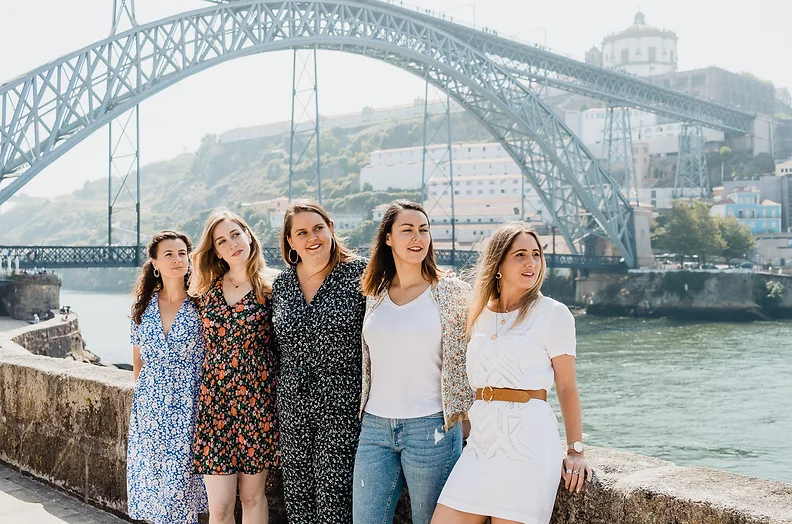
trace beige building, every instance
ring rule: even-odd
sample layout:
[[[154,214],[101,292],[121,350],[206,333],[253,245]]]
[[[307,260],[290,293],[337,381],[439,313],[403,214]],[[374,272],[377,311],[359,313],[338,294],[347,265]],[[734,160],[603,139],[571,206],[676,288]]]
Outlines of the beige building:
[[[774,267],[782,267],[792,270],[792,233],[775,233],[771,234],[761,234],[756,237],[755,251],[757,256],[757,261],[761,264],[768,264]]]

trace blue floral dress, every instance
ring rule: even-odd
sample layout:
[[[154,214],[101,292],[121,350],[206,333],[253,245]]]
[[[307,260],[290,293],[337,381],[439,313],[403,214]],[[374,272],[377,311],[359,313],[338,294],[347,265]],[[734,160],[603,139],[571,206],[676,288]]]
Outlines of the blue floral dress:
[[[138,347],[144,364],[134,391],[128,440],[127,473],[128,513],[130,517],[159,524],[195,524],[199,513],[208,512],[206,493],[201,475],[192,474],[192,445],[201,369],[206,350],[201,319],[197,308],[190,299],[185,300],[178,312],[169,333],[164,333],[158,305],[158,294],[154,293],[138,325],[131,321],[131,345]]]

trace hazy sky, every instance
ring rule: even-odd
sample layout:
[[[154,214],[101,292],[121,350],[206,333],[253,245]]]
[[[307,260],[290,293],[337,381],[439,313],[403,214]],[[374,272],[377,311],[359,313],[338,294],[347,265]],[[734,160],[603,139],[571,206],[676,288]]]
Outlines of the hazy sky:
[[[552,49],[578,58],[593,44],[601,45],[603,36],[629,27],[640,6],[648,24],[677,32],[680,70],[716,65],[735,72],[747,71],[776,85],[792,88],[792,0],[759,0],[737,5],[714,0],[657,0],[637,2],[624,0],[567,0],[563,1],[505,0],[413,0],[408,3],[471,22],[496,29],[501,36],[514,35],[525,41],[545,43]],[[235,60],[190,77],[141,103],[141,153],[143,164],[170,158],[183,151],[195,151],[202,136],[242,126],[285,120],[290,117],[291,52],[276,52]],[[0,0],[0,84],[48,62],[104,38],[110,33],[112,0]],[[342,53],[321,52],[319,66],[320,112],[326,115],[357,111],[365,106],[380,107],[411,102],[424,94],[424,82],[387,64]],[[34,195],[52,195],[72,191],[88,180],[107,176],[107,132],[105,128],[93,134],[37,176],[19,192]],[[136,0],[138,22],[145,23],[171,15],[212,5],[198,0]]]

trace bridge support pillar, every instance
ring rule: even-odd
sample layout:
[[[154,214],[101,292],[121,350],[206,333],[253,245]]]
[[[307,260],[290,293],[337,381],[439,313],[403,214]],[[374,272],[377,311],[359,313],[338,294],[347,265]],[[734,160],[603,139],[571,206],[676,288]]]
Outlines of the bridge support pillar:
[[[292,98],[288,196],[290,203],[293,198],[314,197],[321,203],[322,198],[320,142],[320,122],[318,92],[317,48],[307,50],[293,50],[293,75]]]
[[[710,191],[705,146],[702,125],[685,123],[679,138],[679,143],[674,192],[674,198],[703,198],[708,195]]]
[[[457,239],[455,213],[455,194],[453,168],[453,153],[451,115],[451,99],[448,90],[443,93],[442,102],[434,101],[430,103],[430,84],[427,78],[425,91],[423,121],[421,204],[428,214],[430,222],[435,228],[440,239],[450,238],[445,233],[446,227],[450,226],[451,265],[455,268],[457,264],[456,249]],[[442,103],[442,111],[433,110],[433,105]],[[433,119],[432,112],[441,114]]]
[[[617,182],[622,192],[629,201],[635,205],[638,201],[638,192],[636,172],[633,154],[630,117],[630,108],[622,106],[609,106],[606,111],[602,147],[602,157],[603,166],[610,175],[613,180]]]
[[[118,229],[127,233],[131,231],[135,233],[135,244],[139,249],[141,244],[140,223],[140,130],[139,105],[108,124],[109,149],[108,160],[108,214],[107,245],[111,246],[113,242],[114,215],[118,210]],[[135,16],[135,0],[113,0],[113,14],[111,35],[138,25]],[[134,223],[124,223],[125,218],[130,218],[134,213]],[[111,45],[109,53],[115,52]],[[140,82],[139,77],[133,82]],[[130,178],[134,180],[133,187]]]

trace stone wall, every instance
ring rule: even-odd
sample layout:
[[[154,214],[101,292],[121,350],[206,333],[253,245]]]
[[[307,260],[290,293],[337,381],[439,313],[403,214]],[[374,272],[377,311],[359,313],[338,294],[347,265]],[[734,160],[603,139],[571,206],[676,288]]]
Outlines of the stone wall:
[[[80,332],[78,316],[72,312],[68,321],[62,321],[59,315],[48,321],[13,331],[12,340],[33,354],[58,358],[63,358],[70,355],[81,356],[85,348],[85,344]]]
[[[578,282],[578,290],[588,290],[584,298],[588,314],[612,315],[663,316],[707,320],[742,320],[792,317],[792,277],[765,273],[717,271],[651,271],[641,270],[619,277],[602,278],[592,285]]]
[[[126,441],[133,386],[130,372],[30,354],[5,334],[0,334],[0,459],[61,487],[90,502],[122,513],[126,506],[125,475]],[[595,479],[583,495],[573,496],[562,492],[558,497],[553,523],[617,524],[624,523],[771,524],[792,523],[792,485],[783,483],[744,477],[710,469],[681,467],[665,461],[604,449],[591,448],[587,453],[595,470]],[[269,494],[272,524],[285,523],[280,482],[277,476]],[[406,524],[409,520],[400,515],[396,522]]]
[[[51,310],[59,310],[59,294],[61,285],[60,278],[54,274],[31,275],[20,274],[11,276],[10,283],[0,286],[0,303],[2,303],[2,309],[8,316],[20,320],[32,320],[35,313],[44,321],[52,316]]]

